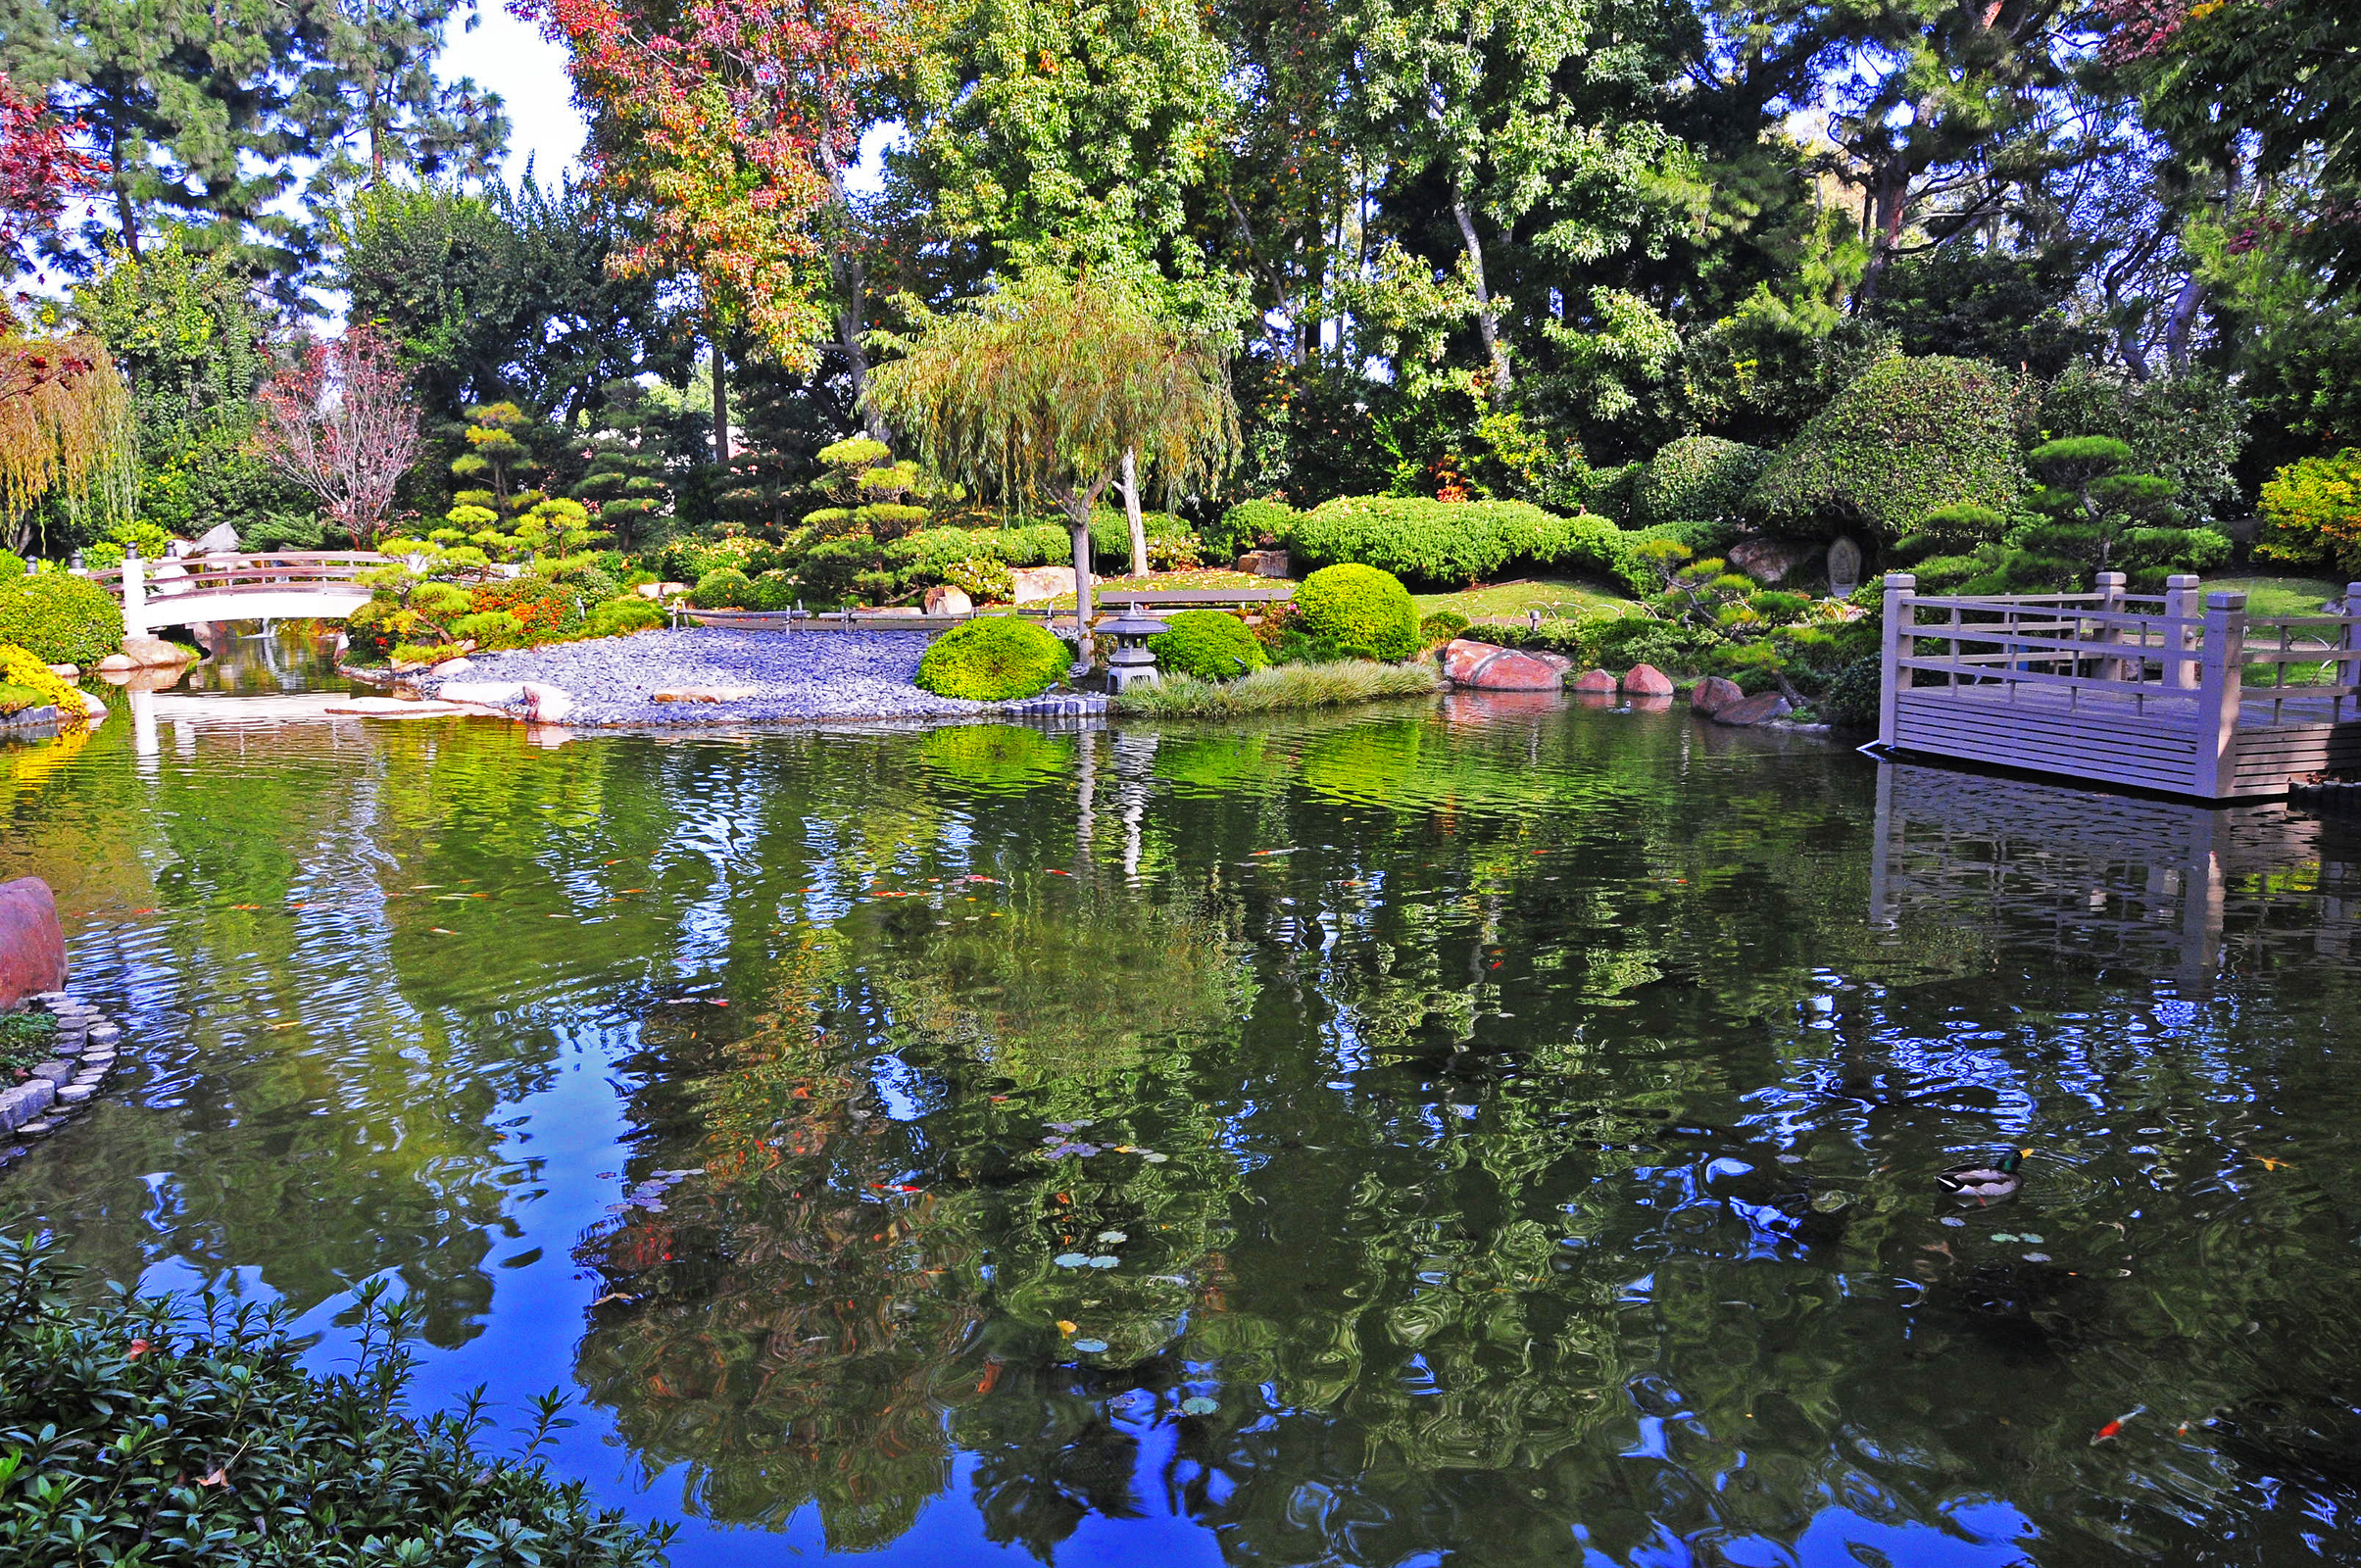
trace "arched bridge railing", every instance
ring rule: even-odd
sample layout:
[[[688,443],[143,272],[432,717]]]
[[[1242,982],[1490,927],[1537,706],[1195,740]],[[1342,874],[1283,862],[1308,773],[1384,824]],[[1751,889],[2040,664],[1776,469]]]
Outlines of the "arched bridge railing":
[[[370,596],[361,579],[388,563],[388,557],[367,552],[274,552],[192,557],[154,561],[128,557],[121,567],[81,573],[109,590],[123,607],[126,635],[146,635],[156,627],[218,620],[343,617]]]

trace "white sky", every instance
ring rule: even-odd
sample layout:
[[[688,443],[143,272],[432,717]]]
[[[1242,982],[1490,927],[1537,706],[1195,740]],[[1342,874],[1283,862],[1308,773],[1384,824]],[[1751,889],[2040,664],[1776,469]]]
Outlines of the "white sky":
[[[529,158],[545,189],[569,171],[577,172],[586,127],[572,102],[563,48],[544,39],[537,25],[514,18],[499,0],[483,0],[475,28],[462,31],[455,22],[442,55],[439,74],[445,80],[471,75],[478,85],[501,94],[513,124],[504,173],[512,184],[520,177]]]

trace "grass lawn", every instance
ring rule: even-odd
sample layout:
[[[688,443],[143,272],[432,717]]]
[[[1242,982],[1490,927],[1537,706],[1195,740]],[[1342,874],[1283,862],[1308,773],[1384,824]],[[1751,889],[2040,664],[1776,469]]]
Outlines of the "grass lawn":
[[[1634,602],[1616,589],[1595,581],[1543,578],[1480,586],[1454,593],[1413,595],[1415,607],[1421,616],[1449,610],[1474,620],[1523,620],[1530,610],[1539,609],[1545,617],[1571,617],[1590,612],[1628,609]]]
[[[2247,611],[2250,615],[2298,615],[2322,613],[2325,601],[2342,595],[2345,583],[2332,579],[2300,576],[2250,576],[2204,580],[2202,591],[2238,591],[2248,595]]]

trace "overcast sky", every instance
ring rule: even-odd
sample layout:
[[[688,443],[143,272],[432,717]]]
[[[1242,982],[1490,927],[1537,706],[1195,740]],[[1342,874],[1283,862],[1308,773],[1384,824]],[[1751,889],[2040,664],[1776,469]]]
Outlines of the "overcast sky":
[[[529,158],[544,185],[555,185],[562,174],[576,168],[584,137],[584,124],[572,102],[561,48],[545,39],[536,25],[515,19],[498,0],[485,0],[475,29],[451,31],[440,66],[445,80],[469,75],[481,86],[501,94],[513,123],[505,172],[511,183],[520,176]]]

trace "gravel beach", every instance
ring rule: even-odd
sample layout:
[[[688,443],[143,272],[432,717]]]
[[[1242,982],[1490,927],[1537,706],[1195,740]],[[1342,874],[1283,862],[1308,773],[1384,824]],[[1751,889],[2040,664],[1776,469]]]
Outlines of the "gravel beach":
[[[983,713],[995,705],[932,696],[911,682],[930,638],[927,633],[888,631],[753,633],[695,628],[556,645],[544,649],[474,656],[472,668],[452,680],[472,683],[537,682],[562,688],[577,705],[566,723],[592,727],[687,726],[808,719],[915,718]],[[725,702],[656,702],[653,693],[683,688],[755,688],[752,699]],[[431,697],[446,681],[420,681],[420,691]]]

